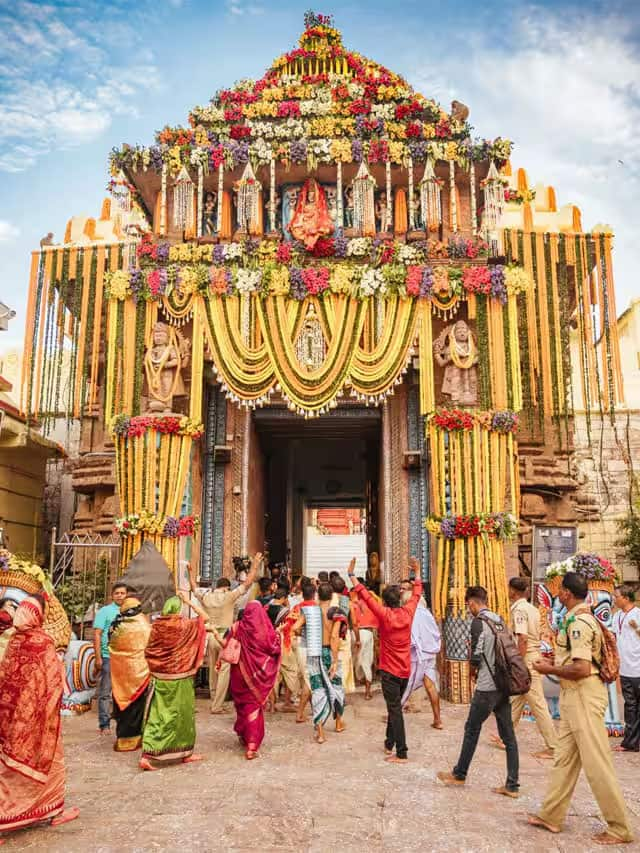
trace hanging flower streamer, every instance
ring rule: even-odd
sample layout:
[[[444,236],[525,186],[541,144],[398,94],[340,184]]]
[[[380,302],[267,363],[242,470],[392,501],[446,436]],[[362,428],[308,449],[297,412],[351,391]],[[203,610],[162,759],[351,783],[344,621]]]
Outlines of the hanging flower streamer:
[[[354,226],[363,236],[373,236],[375,232],[374,190],[376,183],[369,171],[367,164],[363,159],[353,182]]]
[[[493,160],[492,159],[487,177],[482,183],[484,194],[485,207],[484,212],[484,227],[489,232],[493,231],[497,228],[502,216],[504,208],[504,187],[506,183],[506,179],[500,176]]]
[[[443,182],[436,177],[433,165],[433,161],[431,159],[426,162],[423,178],[420,183],[420,194],[421,214],[422,220],[429,232],[437,232],[442,222],[441,190]]]
[[[260,219],[259,203],[261,186],[256,177],[250,162],[247,162],[241,178],[237,183],[234,188],[237,193],[237,217],[240,228],[253,235],[259,233]]]
[[[193,229],[194,205],[194,199],[195,187],[185,166],[182,167],[175,181],[173,189],[173,213],[172,218],[174,227],[184,231],[190,231]]]
[[[449,610],[456,616],[464,613],[464,593],[468,585],[483,585],[489,592],[489,608],[506,617],[508,613],[504,556],[504,542],[516,536],[519,493],[516,444],[513,432],[518,422],[514,412],[469,412],[455,410],[438,412],[429,419],[427,430],[431,452],[432,465],[430,470],[434,513],[425,520],[425,528],[436,538],[437,572],[433,614],[442,619]]]

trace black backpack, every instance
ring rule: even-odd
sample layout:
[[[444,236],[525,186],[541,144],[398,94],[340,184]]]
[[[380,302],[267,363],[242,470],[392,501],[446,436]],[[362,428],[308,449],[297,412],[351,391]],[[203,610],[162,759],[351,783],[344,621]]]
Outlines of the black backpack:
[[[479,615],[479,618],[490,627],[495,639],[495,671],[491,670],[485,658],[488,667],[499,691],[509,696],[522,695],[529,692],[531,684],[531,676],[524,660],[520,654],[515,640],[511,631],[502,620],[498,623]]]

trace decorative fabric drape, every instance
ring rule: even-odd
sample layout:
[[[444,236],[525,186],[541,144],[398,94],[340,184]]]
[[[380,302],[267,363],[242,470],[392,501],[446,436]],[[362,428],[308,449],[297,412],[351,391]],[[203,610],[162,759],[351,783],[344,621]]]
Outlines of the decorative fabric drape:
[[[401,378],[413,349],[421,307],[419,301],[392,297],[382,300],[383,318],[379,336],[369,341],[363,332],[367,310],[375,297],[369,301],[336,294],[325,294],[323,298],[298,302],[280,296],[252,297],[251,316],[255,317],[255,330],[252,343],[244,343],[241,327],[240,298],[211,296],[203,300],[196,296],[197,310],[202,311],[206,319],[205,333],[219,378],[234,400],[253,402],[263,400],[277,387],[286,397],[291,407],[303,414],[319,412],[332,407],[342,391],[365,397],[371,402],[389,393]],[[306,317],[310,301],[318,318],[326,343],[326,356],[321,367],[310,370],[297,359],[296,341]]]

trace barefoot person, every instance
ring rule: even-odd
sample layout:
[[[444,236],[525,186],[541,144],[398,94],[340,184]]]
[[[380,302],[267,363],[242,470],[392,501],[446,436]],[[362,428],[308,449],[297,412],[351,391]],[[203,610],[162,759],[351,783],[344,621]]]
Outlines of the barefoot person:
[[[507,776],[505,785],[492,789],[494,793],[513,798],[519,798],[519,761],[518,746],[513,728],[509,695],[499,689],[496,679],[496,640],[494,632],[488,623],[504,627],[500,616],[487,608],[487,590],[479,585],[466,588],[465,603],[472,616],[471,632],[470,664],[476,675],[476,685],[465,726],[463,741],[458,761],[452,772],[439,772],[436,777],[443,785],[464,786],[468,771],[476,750],[482,726],[493,712],[496,719],[500,736],[506,748]]]
[[[420,710],[410,706],[413,693],[423,687],[431,704],[433,719],[432,728],[442,729],[440,702],[437,684],[438,679],[436,663],[441,646],[441,634],[437,622],[421,597],[413,619],[411,631],[411,674],[402,699],[405,713]],[[407,604],[412,597],[413,583],[409,580],[404,580],[400,583],[402,594],[402,603]]]
[[[98,697],[98,723],[100,735],[110,735],[110,728],[112,697],[111,674],[108,636],[110,627],[120,613],[120,608],[128,593],[127,585],[117,581],[112,588],[111,603],[100,608],[96,613],[93,624],[94,632],[95,669],[99,674]]]
[[[331,604],[333,589],[329,583],[323,582],[318,585],[318,605],[302,606],[300,617],[293,630],[298,634],[304,630],[306,641],[306,657],[311,693],[311,700],[316,742],[320,744],[325,742],[324,726],[333,714],[336,732],[342,732],[345,728],[343,720],[345,697],[342,681],[339,654],[340,643],[347,630],[347,620],[343,611]]]
[[[356,649],[355,672],[356,677],[365,681],[365,700],[373,699],[372,689],[376,634],[378,627],[378,620],[364,600],[360,599],[352,589],[350,594],[353,622],[358,625],[360,646]],[[378,597],[373,593],[372,588],[368,587],[370,593],[379,602]],[[363,578],[358,578],[360,584],[364,583]]]
[[[113,699],[113,715],[116,722],[116,742],[113,749],[118,752],[135,751],[140,748],[146,698],[150,677],[149,669],[145,656],[145,651],[151,629],[147,618],[142,612],[141,603],[136,597],[127,597],[122,604],[120,612],[109,629],[109,645]]]
[[[560,679],[560,723],[552,773],[544,802],[537,814],[529,816],[529,823],[555,833],[561,831],[582,766],[608,828],[592,838],[595,843],[609,845],[632,842],[633,837],[621,789],[615,775],[604,718],[608,702],[607,688],[598,675],[603,653],[602,632],[586,601],[588,590],[586,578],[574,572],[567,572],[562,579],[559,597],[567,612],[558,635],[555,663],[541,659],[532,664],[541,675],[554,675]]]
[[[638,752],[640,748],[640,609],[636,604],[634,588],[629,584],[623,584],[614,590],[614,603],[618,609],[613,618],[613,630],[616,636],[620,658],[620,680],[624,704],[625,729],[622,743],[613,749],[622,752]]]
[[[316,587],[310,579],[305,578],[301,584],[302,601],[293,607],[292,611],[296,617],[296,622],[293,626],[293,646],[295,650],[301,689],[296,718],[297,723],[306,723],[305,709],[311,698],[311,689],[307,663],[307,645],[306,626],[303,619],[300,623],[300,630],[296,633],[299,617],[304,608],[316,606]]]
[[[193,679],[203,660],[206,640],[205,619],[200,614],[194,619],[186,618],[181,615],[182,599],[188,603],[188,597],[183,593],[179,596],[173,596],[166,601],[161,616],[153,622],[145,654],[151,675],[151,680],[142,740],[142,756],[139,767],[144,770],[155,770],[153,762],[163,763],[180,760],[184,763],[200,760],[201,756],[194,754],[195,736],[195,692]]]
[[[62,733],[60,723],[60,709],[63,693],[63,673],[52,638],[43,630],[44,600],[39,596],[29,596],[16,609],[13,624],[15,629],[0,667],[0,833],[23,828],[49,820],[56,825],[75,819],[80,811],[76,808],[64,811],[65,776]]]
[[[518,645],[518,650],[526,664],[531,676],[531,688],[526,694],[513,696],[511,700],[512,719],[514,731],[519,723],[526,703],[534,715],[537,727],[545,743],[545,750],[534,753],[535,758],[553,759],[557,736],[543,691],[542,676],[533,667],[533,662],[540,657],[540,614],[537,608],[527,601],[527,593],[531,584],[525,578],[515,577],[510,579],[508,589],[511,606],[511,626]],[[500,738],[493,735],[492,740],[499,747],[504,747]]]
[[[256,758],[265,734],[264,707],[276,681],[281,657],[281,640],[260,603],[254,601],[248,603],[239,620],[233,624],[227,637],[227,645],[232,638],[241,644],[238,663],[231,664],[230,689],[237,716],[234,729],[245,749],[247,761]]]
[[[348,575],[356,593],[367,604],[378,620],[380,644],[379,665],[382,690],[387,709],[387,725],[385,741],[386,760],[393,763],[405,763],[408,755],[402,706],[402,700],[411,672],[411,627],[422,591],[419,562],[413,557],[410,562],[410,568],[414,572],[413,591],[408,602],[402,606],[400,586],[387,586],[381,595],[385,606],[380,605],[364,586],[357,581],[354,574],[355,558],[349,564]]]
[[[257,553],[253,558],[249,572],[245,580],[232,590],[230,580],[224,576],[218,579],[215,589],[202,593],[198,590],[193,569],[189,568],[189,582],[191,591],[206,611],[209,623],[222,636],[228,631],[234,620],[234,612],[236,605],[253,585],[262,557],[262,553]],[[207,640],[207,664],[209,673],[210,709],[212,714],[223,714],[225,701],[229,688],[230,669],[228,663],[222,660],[218,666],[221,647],[214,632]]]

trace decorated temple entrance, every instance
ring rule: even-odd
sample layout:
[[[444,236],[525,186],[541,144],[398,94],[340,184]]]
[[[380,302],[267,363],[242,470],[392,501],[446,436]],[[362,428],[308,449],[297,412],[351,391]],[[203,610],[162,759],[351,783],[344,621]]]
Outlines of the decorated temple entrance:
[[[381,415],[380,410],[361,407],[344,407],[314,421],[304,421],[279,408],[266,409],[253,414],[259,442],[253,452],[261,454],[264,473],[264,534],[265,548],[271,561],[286,564],[294,571],[315,574],[324,568],[344,569],[352,555],[357,557],[359,570],[365,571],[367,554],[379,549],[379,514]],[[325,566],[330,553],[332,566]]]

